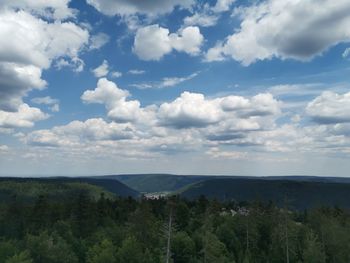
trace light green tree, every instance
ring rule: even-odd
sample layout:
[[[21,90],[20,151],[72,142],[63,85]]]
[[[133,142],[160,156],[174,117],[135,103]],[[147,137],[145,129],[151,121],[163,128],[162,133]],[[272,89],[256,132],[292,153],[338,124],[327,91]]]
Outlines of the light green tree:
[[[33,261],[31,257],[29,252],[28,251],[24,251],[19,253],[11,257],[6,260],[5,263],[32,263]]]
[[[303,251],[303,258],[304,262],[311,263],[324,263],[325,261],[325,255],[321,244],[318,240],[317,236],[311,231],[310,230],[306,237],[305,243]]]
[[[103,239],[100,243],[96,244],[88,250],[87,257],[87,263],[112,263],[116,262],[116,252],[112,242],[107,239]]]

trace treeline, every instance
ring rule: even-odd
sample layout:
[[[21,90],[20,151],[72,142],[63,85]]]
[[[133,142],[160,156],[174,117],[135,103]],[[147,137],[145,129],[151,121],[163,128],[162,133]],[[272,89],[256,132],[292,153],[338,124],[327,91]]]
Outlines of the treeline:
[[[161,263],[169,262],[180,263],[230,263],[265,262],[350,263],[350,215],[347,211],[337,208],[322,208],[302,212],[279,208],[272,204],[252,203],[219,202],[201,197],[196,200],[190,201],[177,198],[149,200],[145,199],[137,200],[130,198],[107,198],[103,193],[96,201],[82,191],[70,199],[52,200],[43,195],[38,196],[34,203],[24,203],[15,196],[8,202],[2,204],[0,212],[0,263],[76,263],[80,262],[97,263]]]

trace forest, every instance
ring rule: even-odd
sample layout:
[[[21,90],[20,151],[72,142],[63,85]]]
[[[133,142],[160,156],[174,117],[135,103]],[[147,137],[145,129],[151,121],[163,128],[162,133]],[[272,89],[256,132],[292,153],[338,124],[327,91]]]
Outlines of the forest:
[[[269,262],[346,263],[350,262],[350,211],[335,207],[320,207],[303,211],[289,209],[287,198],[281,208],[270,202],[251,202],[219,201],[202,196],[189,200],[176,196],[165,198],[150,198],[117,197],[101,192],[92,196],[84,187],[80,187],[68,198],[51,198],[46,194],[39,194],[30,202],[13,194],[6,202],[1,202],[0,223],[0,263],[159,263],[228,263]]]

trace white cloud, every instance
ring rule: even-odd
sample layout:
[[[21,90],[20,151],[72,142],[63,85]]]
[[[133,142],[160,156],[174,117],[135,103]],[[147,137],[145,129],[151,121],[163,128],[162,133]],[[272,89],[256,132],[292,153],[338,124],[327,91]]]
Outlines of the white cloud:
[[[229,11],[231,6],[235,1],[236,0],[217,0],[217,1],[214,7],[212,8],[213,12],[222,12]]]
[[[231,151],[225,151],[221,150],[217,147],[212,147],[205,153],[211,156],[212,158],[223,159],[244,159],[248,158],[248,154],[247,152]]]
[[[161,87],[170,87],[175,86],[186,81],[190,80],[194,78],[198,75],[198,73],[194,73],[186,77],[168,77],[164,78],[161,84]]]
[[[112,16],[113,15],[127,16],[137,14],[142,14],[150,16],[154,16],[171,12],[176,6],[183,8],[189,8],[193,4],[193,0],[144,0],[140,1],[136,0],[127,1],[121,0],[87,0],[87,3],[95,7],[96,9],[104,14]]]
[[[322,120],[321,126],[312,124],[305,126],[303,116],[298,115],[292,118],[291,123],[278,124],[277,120],[286,114],[281,112],[281,102],[276,100],[270,93],[263,93],[250,97],[245,97],[232,95],[210,98],[198,93],[185,92],[170,102],[142,107],[138,100],[129,100],[130,95],[128,91],[121,89],[114,83],[105,79],[99,79],[96,89],[85,91],[81,99],[86,103],[97,103],[105,105],[109,122],[102,119],[89,119],[85,121],[75,121],[63,126],[58,126],[48,130],[40,130],[31,132],[21,137],[28,145],[46,147],[60,147],[71,154],[76,151],[78,155],[90,152],[98,155],[106,152],[127,158],[134,158],[140,156],[154,157],[192,151],[200,151],[213,158],[226,159],[250,159],[251,149],[267,152],[288,152],[307,153],[313,152],[332,153],[340,152],[345,154],[350,153],[350,123],[345,123],[343,115],[338,116],[339,112],[346,114],[347,94],[341,95],[325,93],[309,103],[306,113],[310,114],[312,110],[324,115],[336,117],[336,121]],[[13,127],[8,122],[5,126],[2,119],[2,128]],[[127,149],[132,154],[125,156]],[[325,106],[331,104],[327,107],[332,110],[324,110]]]
[[[210,101],[206,100],[203,94],[199,94],[187,92],[183,92],[181,96],[172,102],[166,103],[161,104],[159,109],[158,116],[162,125],[168,126],[172,126],[176,128],[203,127],[219,122],[221,120],[222,116],[220,108],[217,106],[215,101]]]
[[[0,145],[0,153],[5,152],[7,152],[9,149],[10,148],[6,145]]]
[[[134,69],[132,69],[128,71],[128,74],[137,75],[141,75],[146,73],[146,71],[144,70]]]
[[[161,81],[153,82],[136,83],[131,85],[133,87],[135,87],[139,89],[159,89],[171,87],[176,86],[184,82],[192,79],[198,76],[199,72],[197,72],[185,77],[164,77]]]
[[[124,99],[130,95],[128,91],[124,90],[118,88],[116,84],[110,81],[109,82],[106,78],[102,78],[98,80],[98,81],[96,89],[92,90],[88,90],[83,93],[82,97],[81,97],[84,102],[89,103],[95,103],[106,104],[107,107],[111,107],[114,105],[115,101],[118,101]]]
[[[42,78],[42,71],[49,68],[53,60],[63,58],[73,61],[78,58],[79,52],[87,42],[90,34],[72,22],[66,22],[56,21],[51,23],[43,20],[23,11],[12,11],[8,9],[0,10],[0,80],[0,110],[16,111],[22,103],[22,99],[30,91],[34,89],[45,89],[46,83]]]
[[[329,0],[324,0],[321,5],[318,0],[312,0],[305,3],[301,1],[289,0],[284,1],[274,0],[268,0],[246,8],[237,9],[236,13],[240,15],[242,19],[240,27],[235,33],[231,35],[219,46],[215,46],[213,50],[209,49],[206,58],[209,61],[221,60],[225,57],[230,57],[246,66],[259,60],[271,59],[275,57],[282,59],[294,59],[304,61],[309,60],[316,56],[321,54],[331,47],[338,44],[350,41],[350,18],[348,14],[350,7],[350,2],[346,0],[340,0],[336,2]]]
[[[174,50],[192,55],[199,55],[201,46],[204,39],[200,32],[199,28],[190,26],[180,30],[179,32],[170,34],[168,29],[155,24],[138,29],[136,33],[133,49],[134,53],[142,60],[159,60],[165,55],[170,53]]]
[[[51,98],[50,96],[45,96],[47,97],[37,97],[32,99],[31,101],[34,103],[38,104],[51,105],[59,103],[60,102],[56,99]]]
[[[83,60],[77,57],[72,57],[74,58],[61,58],[56,61],[54,65],[58,70],[60,70],[65,67],[67,67],[71,69],[75,72],[78,73],[83,71],[85,66],[85,64]]]
[[[116,78],[120,78],[123,74],[121,72],[117,71],[113,71],[112,73],[111,71],[111,77]]]
[[[152,107],[148,108],[140,109],[140,102],[136,100],[126,100],[130,96],[129,91],[118,88],[116,84],[104,78],[98,80],[96,89],[92,90],[88,90],[84,92],[81,98],[85,103],[95,103],[104,104],[107,110],[107,116],[113,120],[120,122],[148,121],[148,115],[153,113]]]
[[[204,39],[203,35],[200,33],[200,29],[198,27],[190,26],[180,30],[177,34],[170,34],[169,37],[172,47],[176,50],[180,52],[184,52],[191,55],[198,55],[200,52],[200,48]]]
[[[344,58],[348,58],[350,55],[350,48],[346,48],[343,53],[342,56]]]
[[[151,105],[142,107],[138,100],[128,100],[129,92],[120,88],[114,83],[105,79],[99,79],[96,89],[85,91],[81,98],[86,103],[97,103],[105,105],[109,122],[102,119],[89,119],[85,121],[74,121],[66,125],[54,127],[50,129],[34,131],[19,137],[30,146],[54,149],[55,154],[63,151],[63,155],[98,156],[107,154],[125,158],[149,158],[180,153],[185,154],[191,151],[200,151],[208,154],[214,158],[245,158],[245,152],[214,150],[224,145],[232,145],[245,147],[267,147],[267,145],[275,145],[274,149],[278,150],[283,149],[283,144],[275,142],[272,135],[265,135],[260,133],[276,129],[275,121],[280,114],[277,101],[269,94],[259,94],[250,98],[246,98],[238,96],[225,96],[212,99],[206,97],[202,94],[186,92],[172,101],[157,106]]]
[[[306,111],[308,115],[312,117],[314,121],[325,124],[330,123],[339,123],[350,122],[350,93],[340,94],[335,93],[330,91],[325,91],[321,95],[317,97],[307,105]]]
[[[218,61],[222,61],[225,60],[225,56],[223,52],[223,46],[222,42],[218,42],[216,45],[208,50],[205,55],[205,59],[204,60],[208,62]]]
[[[68,7],[70,0],[2,0],[0,4],[0,8],[6,8],[21,9],[26,11],[33,12],[38,15],[43,16],[49,18],[58,19],[60,20],[74,16],[75,10]]]
[[[89,48],[90,50],[99,49],[105,45],[110,41],[110,37],[107,34],[103,33],[99,33],[90,37],[90,43]]]
[[[58,99],[54,99],[49,96],[45,96],[47,97],[38,97],[34,98],[31,100],[33,103],[41,105],[42,104],[50,106],[49,109],[53,112],[58,112],[60,108],[59,107],[59,101]]]
[[[133,126],[129,124],[118,124],[114,122],[107,123],[103,119],[98,118],[94,119],[89,119],[83,122],[81,121],[73,121],[66,125],[62,126],[57,126],[49,130],[38,130],[30,133],[25,138],[26,143],[37,146],[49,146],[53,147],[64,146],[73,146],[93,141],[116,140],[122,140],[131,139],[136,136],[136,133]]]
[[[26,128],[31,127],[35,124],[34,123],[38,121],[47,119],[49,116],[41,111],[40,109],[32,107],[26,104],[21,104],[16,112],[11,112],[1,111],[0,109],[0,127],[5,128]]]
[[[0,62],[0,110],[16,111],[22,103],[22,97],[26,95],[29,90],[36,89],[42,89],[46,87],[46,82],[41,79],[41,69],[35,66],[29,65],[24,65],[6,62]]]
[[[187,26],[193,26],[208,27],[215,26],[220,18],[220,14],[224,12],[229,11],[231,6],[235,0],[218,0],[214,6],[211,6],[207,3],[203,4],[199,2],[197,5],[193,14],[184,18],[184,25]]]
[[[107,60],[104,60],[101,65],[94,69],[92,71],[95,76],[95,77],[100,78],[106,76],[109,72],[109,65]]]
[[[200,13],[195,13],[191,16],[186,17],[184,20],[184,25],[187,26],[193,26],[210,27],[216,25],[219,18],[217,15],[203,12],[198,12]]]
[[[143,108],[138,100],[128,100],[131,94],[127,91],[119,88],[115,83],[103,78],[98,81],[96,89],[85,91],[80,98],[86,103],[95,103],[104,104],[109,118],[118,122],[148,123],[148,126],[156,125],[180,129],[207,127],[213,124],[221,129],[250,130],[264,129],[269,126],[273,127],[272,123],[276,117],[281,113],[280,108],[280,102],[274,99],[272,95],[267,93],[263,94],[259,94],[250,98],[246,98],[238,96],[231,96],[221,97],[214,99],[207,99],[203,94],[187,92],[182,93],[180,97],[176,98],[174,101],[162,103],[159,107],[152,105]]]
[[[266,116],[276,116],[280,114],[279,102],[274,99],[271,94],[259,94],[253,97],[249,100],[245,98],[236,96],[231,96],[212,99],[206,99],[203,94],[184,92],[181,96],[172,102],[168,103],[164,103],[160,105],[158,113],[159,120],[162,125],[169,126],[177,128],[206,127],[213,124],[218,124],[214,127],[222,129],[233,130],[259,129],[264,126],[263,122],[259,123]],[[264,121],[266,125],[271,122]]]

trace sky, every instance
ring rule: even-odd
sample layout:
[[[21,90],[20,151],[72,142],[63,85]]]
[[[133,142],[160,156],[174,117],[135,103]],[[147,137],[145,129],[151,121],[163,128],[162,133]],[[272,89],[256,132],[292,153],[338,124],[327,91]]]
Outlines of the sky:
[[[265,176],[270,175],[295,175],[350,176],[350,0],[213,0],[207,1],[177,0],[0,0],[0,176],[97,175],[131,173],[158,173]]]

